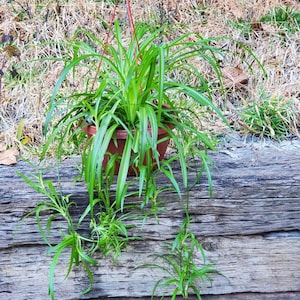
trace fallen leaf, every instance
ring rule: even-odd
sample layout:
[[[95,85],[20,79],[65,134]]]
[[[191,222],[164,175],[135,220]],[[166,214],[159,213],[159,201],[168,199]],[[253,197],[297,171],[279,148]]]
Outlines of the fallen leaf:
[[[17,158],[18,152],[17,148],[13,147],[6,150],[5,149],[3,144],[0,144],[0,164],[5,165],[9,165],[16,164],[17,162]]]
[[[247,75],[243,73],[242,69],[241,69],[238,67],[225,67],[221,70],[224,78],[224,87],[227,88],[232,88],[238,85],[243,84],[247,84],[249,79]]]

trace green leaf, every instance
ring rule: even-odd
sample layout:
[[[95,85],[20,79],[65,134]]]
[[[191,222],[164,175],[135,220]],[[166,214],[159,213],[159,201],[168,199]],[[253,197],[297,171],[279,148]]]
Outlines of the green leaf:
[[[51,298],[51,300],[53,300],[55,299],[54,294],[54,279],[56,266],[61,255],[64,249],[71,245],[72,245],[73,239],[72,235],[67,237],[65,237],[63,241],[58,244],[57,246],[50,248],[49,253],[55,252],[54,256],[51,263],[49,271],[49,281],[48,285],[49,289],[48,291]]]
[[[131,158],[131,154],[133,142],[132,138],[128,137],[126,140],[124,150],[121,161],[117,180],[116,195],[116,205],[117,209],[121,209],[121,211],[123,211],[125,194],[126,193],[128,184],[127,185],[126,180],[128,176],[128,172],[130,164]]]

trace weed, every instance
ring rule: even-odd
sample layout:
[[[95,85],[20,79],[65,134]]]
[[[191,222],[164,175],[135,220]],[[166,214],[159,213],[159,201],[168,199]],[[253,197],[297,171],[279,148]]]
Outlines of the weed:
[[[292,107],[292,102],[282,97],[269,96],[263,91],[262,91],[258,100],[247,104],[245,108],[242,110],[240,115],[242,120],[245,124],[247,129],[246,130],[257,135],[261,137],[266,136],[275,139],[280,139],[286,137],[289,133],[297,131],[296,121],[297,117]]]
[[[213,268],[215,264],[207,264],[204,250],[201,244],[190,230],[189,226],[190,222],[188,214],[178,233],[173,243],[166,243],[163,254],[156,254],[154,255],[156,263],[151,263],[142,265],[138,267],[148,267],[161,270],[166,275],[157,281],[153,289],[152,298],[153,299],[158,289],[163,289],[171,286],[172,292],[171,300],[175,300],[177,296],[181,296],[185,299],[188,299],[190,292],[196,295],[198,299],[201,299],[200,290],[202,285],[207,281],[212,282],[211,274],[221,274]],[[203,262],[200,267],[196,259],[199,254]],[[165,295],[160,298],[164,299]]]
[[[234,20],[228,20],[228,25],[235,29],[239,30],[243,35],[247,39],[252,31],[251,21],[250,23],[248,20],[236,19]]]
[[[285,8],[277,7],[274,8],[270,10],[269,14],[265,15],[260,18],[260,22],[265,23],[270,23],[276,25],[280,29],[287,31],[289,33],[294,33],[299,31],[300,27],[300,12],[294,10],[293,8],[286,6]]]

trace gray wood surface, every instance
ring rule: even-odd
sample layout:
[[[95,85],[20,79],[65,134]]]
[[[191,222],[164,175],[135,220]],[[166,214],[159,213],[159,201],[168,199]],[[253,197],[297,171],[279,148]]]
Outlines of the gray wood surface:
[[[227,141],[217,152],[210,155],[214,164],[212,171],[213,181],[213,195],[210,197],[205,176],[190,194],[190,213],[192,217],[191,229],[202,243],[206,251],[207,260],[216,264],[216,269],[225,276],[215,276],[212,286],[204,286],[202,290],[203,300],[241,300],[300,299],[300,142],[278,143],[244,142]],[[47,299],[48,272],[51,256],[47,254],[47,249],[40,236],[33,216],[20,223],[20,219],[44,198],[31,189],[16,173],[17,170],[29,175],[33,171],[31,166],[20,160],[16,166],[0,166],[0,216],[1,220],[0,233],[0,299],[17,300],[36,300]],[[57,268],[56,285],[56,299],[62,300],[81,299],[104,299],[111,297],[118,299],[149,299],[153,287],[160,274],[155,269],[135,269],[139,265],[152,260],[151,254],[160,251],[162,244],[173,239],[183,219],[184,213],[175,194],[166,192],[163,196],[166,209],[161,213],[159,225],[153,217],[148,219],[141,232],[134,230],[145,237],[143,241],[135,241],[128,246],[114,265],[110,260],[99,256],[99,265],[93,268],[95,282],[92,291],[86,295],[79,294],[89,284],[85,274],[81,268],[75,269],[67,280],[64,279],[68,264],[68,253],[64,254]],[[80,182],[74,184],[73,178],[78,172],[74,165],[78,159],[65,159],[60,174],[61,185],[65,194],[73,194],[72,199],[78,203],[79,208],[85,205],[87,198],[84,185]],[[46,171],[46,177],[57,182],[57,169],[53,168]],[[64,225],[56,222],[57,229]]]

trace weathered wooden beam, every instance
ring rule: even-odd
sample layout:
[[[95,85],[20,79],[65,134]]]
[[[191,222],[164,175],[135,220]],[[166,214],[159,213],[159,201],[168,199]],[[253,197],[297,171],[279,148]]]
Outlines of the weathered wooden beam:
[[[213,285],[202,287],[203,299],[224,300],[232,299],[241,300],[298,299],[300,291],[300,197],[300,142],[287,147],[273,144],[268,146],[242,144],[233,149],[224,146],[216,153],[210,154],[215,167],[212,171],[213,183],[213,193],[211,198],[205,178],[190,192],[190,201],[189,210],[192,217],[191,229],[199,238],[205,248],[208,261],[216,263],[216,269],[225,276],[215,276]],[[34,170],[24,162],[19,162],[16,166],[10,167],[0,166],[0,187],[1,220],[0,235],[0,299],[22,300],[29,299],[36,300],[47,299],[48,270],[51,259],[47,254],[47,249],[40,236],[33,216],[20,223],[20,219],[34,207],[36,203],[45,199],[30,188],[15,172],[20,171],[28,175]],[[160,216],[160,224],[153,218],[148,218],[140,233],[136,228],[134,233],[143,235],[144,240],[131,243],[123,252],[116,264],[112,264],[110,260],[99,256],[99,265],[93,268],[95,279],[94,287],[89,294],[80,297],[80,293],[89,283],[82,269],[75,269],[68,280],[64,280],[68,262],[68,256],[66,252],[57,268],[56,285],[57,299],[105,299],[110,296],[119,299],[147,299],[150,295],[155,282],[161,275],[156,270],[146,269],[135,269],[138,265],[152,260],[150,255],[160,251],[162,244],[173,239],[183,219],[184,211],[175,193],[164,193],[165,209]],[[73,158],[64,161],[60,173],[60,183],[65,194],[73,194],[72,199],[78,203],[79,207],[84,207],[88,201],[85,186],[81,181],[74,184],[73,179],[78,173]],[[47,177],[57,183],[57,168],[52,168],[45,173]],[[58,230],[63,224],[56,222],[55,225]],[[54,239],[60,237],[58,232]],[[194,176],[191,171],[191,182]],[[174,176],[180,176],[179,171]]]
[[[240,293],[217,295],[204,295],[202,296],[202,300],[296,300],[300,299],[300,293],[295,292],[290,292],[286,293]],[[130,297],[128,298],[123,298],[121,299],[128,300],[151,300],[151,297],[134,298]],[[119,298],[113,298],[102,297],[94,299],[89,299],[92,300],[122,300]],[[188,300],[197,300],[197,298],[193,296],[192,296],[188,298],[190,299]],[[154,296],[153,300],[160,300],[160,298]],[[183,300],[183,298],[178,296],[177,300]],[[170,300],[170,298],[165,298],[165,300]]]
[[[257,236],[249,237],[238,237],[234,236],[228,238],[220,237],[216,238],[212,237],[203,240],[208,260],[217,264],[217,269],[225,276],[214,276],[213,286],[207,286],[203,288],[203,294],[227,294],[239,292],[261,292],[268,293],[293,291],[299,292],[300,272],[299,268],[300,254],[300,237],[265,238]],[[142,242],[131,244],[123,253],[115,265],[107,259],[99,258],[99,265],[93,269],[95,277],[94,289],[82,299],[96,298],[100,296],[115,297],[138,297],[151,295],[152,289],[160,273],[155,269],[135,269],[139,265],[152,261],[150,254],[160,252],[163,242]],[[47,290],[48,270],[50,262],[50,257],[46,255],[46,247],[23,246],[23,247],[7,249],[1,253],[1,295],[10,296],[14,299],[29,299],[43,299],[47,299]],[[68,265],[68,257],[66,253],[57,268],[56,288],[57,299],[78,299],[80,292],[89,284],[82,269],[75,269],[69,280],[63,281]]]
[[[296,292],[285,292],[283,293],[238,293],[218,295],[202,295],[202,300],[299,300],[300,296],[300,293]],[[120,297],[99,297],[95,298],[89,298],[89,300],[161,300],[161,297]],[[198,300],[196,296],[191,295],[188,299],[191,300]],[[182,297],[178,296],[175,300],[184,300]],[[164,300],[171,300],[171,297],[165,297]],[[78,297],[73,300],[82,299],[82,298]],[[13,299],[8,297],[7,299]],[[27,299],[25,298],[19,298],[22,299]]]

